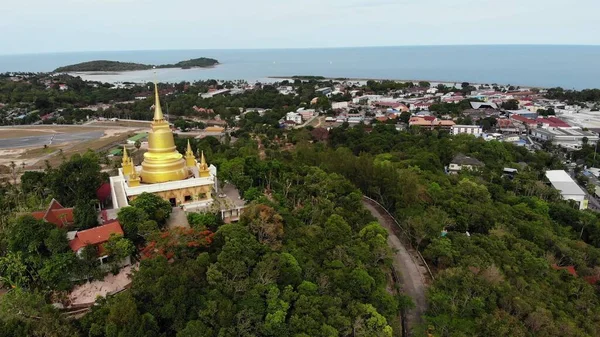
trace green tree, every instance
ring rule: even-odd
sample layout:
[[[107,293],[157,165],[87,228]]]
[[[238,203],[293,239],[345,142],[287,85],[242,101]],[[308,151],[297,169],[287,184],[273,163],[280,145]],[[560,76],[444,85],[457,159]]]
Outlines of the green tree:
[[[48,172],[50,184],[53,196],[65,206],[70,206],[95,199],[97,190],[106,179],[106,175],[101,173],[98,156],[93,151],[89,151],[82,155],[76,154],[71,157],[71,159],[62,163],[58,169],[53,169]]]
[[[172,211],[172,207],[169,202],[164,200],[158,196],[150,193],[143,193],[130,203],[131,206],[141,209],[147,214],[149,220],[154,220],[161,228],[166,225],[166,221],[169,217]]]
[[[133,243],[129,240],[120,235],[114,234],[114,233],[110,235],[109,240],[104,245],[107,254],[112,257],[115,262],[119,262],[128,257],[132,255],[135,251],[135,247]]]
[[[122,226],[125,234],[125,237],[135,242],[140,241],[140,227],[148,220],[149,216],[143,209],[136,207],[128,206],[120,209],[117,215],[117,219]],[[147,230],[144,234],[148,234]],[[150,231],[152,228],[150,226]]]
[[[200,230],[212,229],[216,229],[219,224],[218,218],[215,214],[209,213],[189,213],[187,216],[188,222],[192,228]]]
[[[52,254],[58,254],[66,252],[69,250],[69,243],[67,237],[67,231],[64,229],[55,228],[49,231],[48,237],[44,241],[45,245]]]
[[[82,230],[92,228],[98,226],[98,215],[96,207],[98,201],[94,200],[78,200],[75,205],[73,213],[74,221],[74,225],[76,229]]]
[[[0,297],[0,322],[13,322],[29,336],[62,337],[74,337],[78,336],[77,331],[64,319],[62,315],[51,306],[46,304],[42,295],[34,292],[29,292],[18,288]]]
[[[508,110],[518,110],[519,108],[519,101],[514,99],[512,99],[502,103],[502,108]]]

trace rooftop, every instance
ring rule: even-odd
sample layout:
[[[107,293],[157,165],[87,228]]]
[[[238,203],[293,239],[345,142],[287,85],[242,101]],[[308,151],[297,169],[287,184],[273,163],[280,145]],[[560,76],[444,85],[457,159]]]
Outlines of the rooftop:
[[[47,209],[48,210],[33,212],[32,215],[33,217],[39,220],[43,220],[47,222],[55,225],[60,228],[66,225],[72,224],[74,221],[73,208],[64,208],[56,199],[52,199],[52,200]]]
[[[114,220],[113,222],[82,231],[78,231],[75,235],[75,238],[69,242],[69,245],[73,251],[77,252],[80,249],[88,245],[96,245],[101,244],[107,242],[111,234],[116,234],[123,235],[124,233],[119,222]]]
[[[564,195],[574,195],[585,196],[586,194],[578,184],[570,177],[566,171],[562,170],[551,170],[546,172],[546,176],[554,188],[560,191]]]
[[[484,163],[474,158],[466,156],[467,155],[461,154],[457,154],[450,163],[461,165],[482,166],[484,166]]]

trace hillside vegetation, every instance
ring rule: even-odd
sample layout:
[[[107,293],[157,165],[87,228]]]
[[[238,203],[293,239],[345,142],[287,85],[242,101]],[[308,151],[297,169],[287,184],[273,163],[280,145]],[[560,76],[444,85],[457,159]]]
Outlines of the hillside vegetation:
[[[104,60],[96,60],[60,67],[53,72],[72,72],[95,71],[126,71],[145,70],[152,69],[155,65],[151,65],[129,62],[124,62]],[[208,67],[213,66],[219,63],[217,60],[203,57],[182,61],[174,64],[156,65],[156,68],[181,68],[186,69],[194,67]]]

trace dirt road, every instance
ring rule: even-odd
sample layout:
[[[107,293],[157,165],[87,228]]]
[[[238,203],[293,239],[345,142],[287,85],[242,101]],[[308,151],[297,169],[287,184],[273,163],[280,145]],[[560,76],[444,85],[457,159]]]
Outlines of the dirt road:
[[[388,232],[388,243],[395,253],[393,263],[394,269],[399,273],[402,282],[401,286],[403,293],[411,297],[415,305],[414,309],[410,310],[406,318],[409,332],[416,325],[421,322],[421,318],[427,307],[425,292],[426,288],[427,269],[424,266],[417,263],[418,259],[406,248],[396,234],[397,227],[392,218],[378,205],[367,199],[363,199],[363,204]]]

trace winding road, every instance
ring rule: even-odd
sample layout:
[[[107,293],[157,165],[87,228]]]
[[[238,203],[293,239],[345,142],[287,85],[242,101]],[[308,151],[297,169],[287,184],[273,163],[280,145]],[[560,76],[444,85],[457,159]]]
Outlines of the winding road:
[[[400,274],[402,292],[412,298],[416,308],[409,311],[406,318],[407,326],[409,331],[422,321],[422,316],[427,309],[427,305],[425,292],[427,285],[428,273],[427,269],[422,262],[418,262],[419,258],[413,250],[406,247],[399,238],[400,230],[396,224],[394,219],[379,205],[371,200],[363,197],[363,204],[388,232],[388,244],[394,250],[393,264],[394,270]]]

